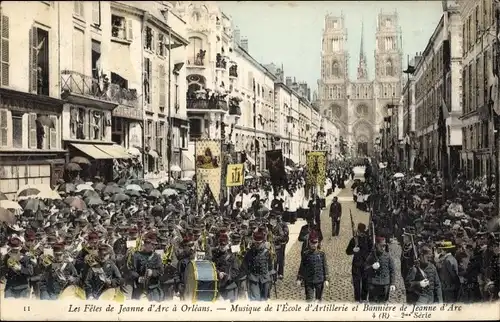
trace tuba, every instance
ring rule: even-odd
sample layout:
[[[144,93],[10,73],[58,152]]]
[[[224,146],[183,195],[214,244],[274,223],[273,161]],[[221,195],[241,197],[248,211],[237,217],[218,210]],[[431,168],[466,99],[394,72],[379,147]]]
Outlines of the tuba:
[[[53,255],[47,254],[42,254],[40,258],[40,262],[44,268],[51,266],[54,261],[54,259]]]
[[[7,261],[7,265],[9,269],[14,269],[14,267],[20,264],[20,258],[17,256],[9,256],[8,260]]]

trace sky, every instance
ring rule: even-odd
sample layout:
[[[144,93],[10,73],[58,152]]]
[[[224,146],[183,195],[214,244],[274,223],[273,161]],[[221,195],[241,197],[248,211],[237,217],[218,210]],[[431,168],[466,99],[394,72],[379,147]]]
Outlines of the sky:
[[[257,1],[239,1],[219,2],[222,11],[232,18],[242,37],[248,38],[249,53],[262,64],[272,63],[283,64],[285,76],[296,77],[296,81],[306,81],[313,91],[317,89],[317,81],[320,76],[322,31],[324,27],[325,14],[344,15],[348,35],[347,44],[349,55],[349,74],[351,79],[355,79],[359,57],[362,20],[364,25],[364,47],[367,60],[369,78],[373,79],[374,63],[375,35],[377,16],[380,12],[387,13],[397,12],[402,35],[403,48],[403,67],[406,67],[407,54],[414,58],[416,53],[424,50],[442,15],[442,1],[350,1]]]

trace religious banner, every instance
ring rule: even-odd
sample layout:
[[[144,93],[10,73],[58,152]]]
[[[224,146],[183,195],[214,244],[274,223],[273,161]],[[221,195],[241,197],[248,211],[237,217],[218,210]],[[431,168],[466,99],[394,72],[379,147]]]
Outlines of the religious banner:
[[[319,186],[319,190],[321,193],[324,189],[324,186],[326,182],[326,151],[311,151],[306,154],[307,173],[306,174],[306,185],[313,187]]]
[[[271,181],[273,186],[279,186],[283,187],[287,186],[287,181],[284,162],[283,154],[281,149],[276,150],[272,150],[266,151],[266,165],[269,172]]]
[[[221,183],[221,150],[220,141],[216,140],[197,140],[195,144],[196,181],[197,193],[197,200],[201,201],[207,187],[209,188],[216,202],[219,202]]]
[[[231,187],[240,186],[244,184],[244,164],[228,164],[227,166],[226,181],[226,187]]]

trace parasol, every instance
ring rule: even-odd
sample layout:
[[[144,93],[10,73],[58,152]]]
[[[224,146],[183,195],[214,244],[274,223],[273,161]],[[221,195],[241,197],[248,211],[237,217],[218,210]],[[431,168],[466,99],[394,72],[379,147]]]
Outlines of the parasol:
[[[104,201],[102,199],[98,197],[93,196],[86,199],[85,202],[88,206],[93,206],[100,205],[104,204]]]
[[[94,190],[99,191],[103,191],[106,187],[107,186],[103,183],[99,182],[100,183],[95,183],[93,186]]]
[[[77,209],[82,210],[86,209],[87,207],[85,203],[81,198],[77,197],[70,197],[63,200],[71,207],[73,207]]]
[[[65,164],[65,169],[69,171],[82,171],[82,169],[80,165],[76,163],[72,162]]]
[[[31,185],[27,185],[21,188],[20,188],[16,194],[17,201],[18,200],[27,199],[33,197],[34,197],[40,193],[41,189],[35,186]]]
[[[140,192],[136,190],[126,190],[125,193],[126,194],[130,196],[134,196],[138,197],[141,196]]]
[[[37,117],[37,121],[42,125],[51,128],[55,128],[55,125],[53,119],[52,119],[47,115],[41,115]]]
[[[160,198],[162,195],[160,191],[156,189],[153,189],[149,194],[150,197],[156,198]]]
[[[178,193],[177,191],[171,188],[165,188],[167,189],[163,190],[162,195],[166,196],[177,195]]]
[[[393,176],[393,178],[403,178],[404,176],[404,174],[400,173],[395,173]]]
[[[114,194],[111,198],[111,201],[114,202],[119,202],[129,200],[130,198],[129,196],[123,193],[116,193],[118,194]]]
[[[23,201],[24,205],[24,210],[29,210],[33,212],[37,212],[39,210],[44,210],[46,207],[44,203],[39,199],[29,199],[25,201]]]
[[[20,210],[23,208],[17,202],[9,200],[0,200],[0,207],[5,209],[12,210]]]
[[[35,197],[38,199],[45,199],[56,200],[60,200],[62,199],[60,195],[57,191],[44,189]]]
[[[123,189],[119,187],[114,185],[110,185],[108,184],[104,189],[102,192],[106,194],[113,194],[124,193],[124,191]]]
[[[70,162],[80,164],[84,164],[88,165],[91,164],[89,160],[87,158],[79,156],[74,156],[70,161]]]
[[[72,183],[64,183],[58,187],[57,190],[59,192],[63,192],[68,193],[72,192],[76,190],[76,186]]]
[[[4,208],[0,208],[0,222],[4,222],[10,225],[15,224],[16,220],[16,216],[10,211],[9,210]]]
[[[88,190],[94,190],[92,186],[90,185],[84,184],[80,184],[76,186],[76,192],[80,192]]]
[[[100,198],[99,193],[93,190],[86,190],[84,194],[83,195],[84,198],[91,198],[93,197]]]
[[[143,189],[140,185],[136,184],[129,184],[124,188],[127,190],[134,190],[139,192],[144,190]]]

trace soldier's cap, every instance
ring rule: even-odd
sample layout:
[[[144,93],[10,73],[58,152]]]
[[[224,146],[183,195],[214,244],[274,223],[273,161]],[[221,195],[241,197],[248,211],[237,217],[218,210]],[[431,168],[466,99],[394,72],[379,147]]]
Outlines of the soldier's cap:
[[[233,233],[232,235],[231,233],[230,239],[231,237],[231,241],[235,242],[239,242],[241,239],[241,235],[237,233]]]
[[[9,247],[12,249],[17,249],[17,250],[21,249],[21,244],[22,244],[21,240],[17,237],[11,237],[9,241]]]
[[[219,244],[223,245],[227,245],[229,240],[228,236],[226,235],[228,234],[220,234],[218,240]]]
[[[36,239],[36,235],[34,231],[32,230],[28,230],[26,231],[24,236],[26,241],[34,241]]]
[[[110,248],[109,246],[105,244],[102,244],[98,246],[98,250],[100,253],[104,253],[105,254],[110,253]]]
[[[378,235],[375,239],[376,243],[378,244],[385,243],[386,241],[385,237],[379,236]]]
[[[89,234],[87,238],[89,240],[98,240],[99,238],[99,234],[96,232],[93,232],[89,233]]]
[[[62,243],[57,243],[52,246],[53,252],[55,254],[59,254],[64,252],[64,244]]]
[[[438,248],[443,249],[448,249],[455,248],[455,245],[450,241],[443,241],[437,244],[437,246]]]
[[[309,235],[309,242],[311,243],[315,243],[319,242],[319,238],[318,234],[314,229]]]
[[[257,232],[254,232],[252,236],[254,241],[257,242],[262,242],[264,239],[264,233],[260,231],[255,231]]]

